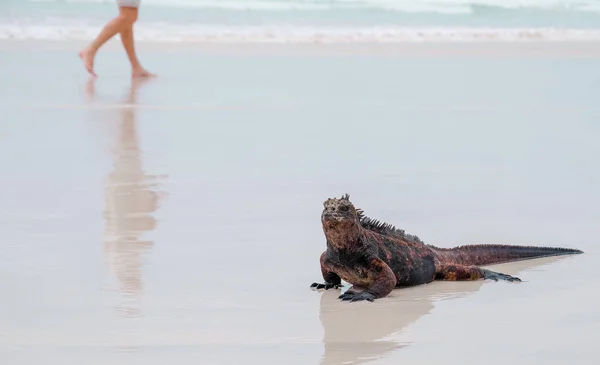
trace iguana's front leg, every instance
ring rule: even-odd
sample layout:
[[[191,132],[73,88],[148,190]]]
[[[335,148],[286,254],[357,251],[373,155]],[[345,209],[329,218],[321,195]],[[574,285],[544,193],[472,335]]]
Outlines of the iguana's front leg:
[[[326,259],[326,252],[323,252],[320,258],[320,262],[322,275],[324,279],[324,283],[316,283],[316,282],[311,285],[311,288],[322,289],[328,290],[332,288],[339,289],[342,287],[341,283],[341,279],[339,275],[335,273],[335,265],[331,262]]]
[[[489,279],[496,281],[500,280],[504,280],[512,282],[515,281],[522,281],[518,277],[514,277],[509,275],[493,271],[481,268],[477,266],[469,266],[454,264],[440,264],[436,269],[436,280],[459,281]]]
[[[375,299],[387,296],[395,287],[397,282],[397,278],[389,266],[381,259],[374,257],[369,262],[369,267],[359,268],[359,270],[363,270],[366,272],[368,285],[366,285],[366,289],[361,292],[357,292],[351,289],[338,297],[344,301],[349,301],[353,302],[366,300],[371,302]]]

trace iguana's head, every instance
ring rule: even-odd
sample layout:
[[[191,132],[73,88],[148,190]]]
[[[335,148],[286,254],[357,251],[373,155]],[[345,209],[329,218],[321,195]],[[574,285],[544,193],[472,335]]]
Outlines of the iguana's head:
[[[351,245],[358,240],[359,232],[359,226],[358,217],[356,209],[349,199],[349,195],[347,194],[339,198],[329,198],[323,203],[324,207],[321,217],[322,226],[327,239],[331,244],[339,248]]]

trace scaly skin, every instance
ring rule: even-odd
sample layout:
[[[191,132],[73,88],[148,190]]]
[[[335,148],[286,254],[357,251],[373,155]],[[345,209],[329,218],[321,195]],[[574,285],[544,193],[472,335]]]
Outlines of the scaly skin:
[[[361,209],[355,209],[347,194],[339,198],[330,198],[325,201],[321,219],[327,247],[320,257],[321,272],[325,283],[313,283],[310,287],[318,289],[341,289],[343,280],[354,285],[365,289],[361,292],[351,288],[338,298],[347,301],[370,301],[387,296],[394,288],[406,287],[424,284],[437,280],[457,281],[487,279],[494,280],[521,281],[519,278],[485,269],[478,266],[551,256],[584,253],[580,250],[564,248],[499,245],[470,245],[451,248],[440,248],[423,243],[417,236],[410,235],[390,225],[365,217]]]

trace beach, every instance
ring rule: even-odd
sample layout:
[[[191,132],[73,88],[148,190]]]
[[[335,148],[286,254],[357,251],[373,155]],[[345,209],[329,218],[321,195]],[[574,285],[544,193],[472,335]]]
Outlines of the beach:
[[[97,55],[97,80],[89,79],[77,56],[82,41],[0,40],[0,157],[0,228],[0,358],[9,365],[48,364],[313,364],[510,364],[595,364],[600,298],[594,278],[599,275],[597,222],[600,218],[599,109],[597,93],[600,65],[597,42],[393,44],[257,44],[140,42],[137,48],[144,65],[160,76],[147,82],[133,82],[117,38]],[[521,278],[523,282],[438,282],[394,292],[374,302],[340,303],[337,290],[316,293],[308,286],[322,279],[318,260],[326,245],[320,221],[323,200],[347,194],[369,216],[395,225],[433,245],[447,247],[469,244],[504,244],[569,247],[584,250],[584,255],[523,261],[488,267]]]

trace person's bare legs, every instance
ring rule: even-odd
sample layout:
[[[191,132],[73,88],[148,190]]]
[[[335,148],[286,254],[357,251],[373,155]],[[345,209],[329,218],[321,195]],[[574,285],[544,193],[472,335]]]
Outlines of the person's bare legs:
[[[132,77],[150,77],[155,75],[144,69],[141,65],[139,61],[135,52],[133,32],[133,23],[123,29],[120,33],[122,42],[132,67]],[[136,19],[137,17],[137,8],[136,11]]]
[[[138,60],[133,47],[133,25],[137,19],[138,13],[138,9],[134,7],[125,7],[119,6],[120,14],[105,25],[101,32],[91,44],[80,52],[79,55],[83,62],[86,68],[92,75],[96,76],[93,68],[95,55],[100,47],[116,34],[120,32],[123,43],[132,66],[132,76],[154,76],[142,68]]]

